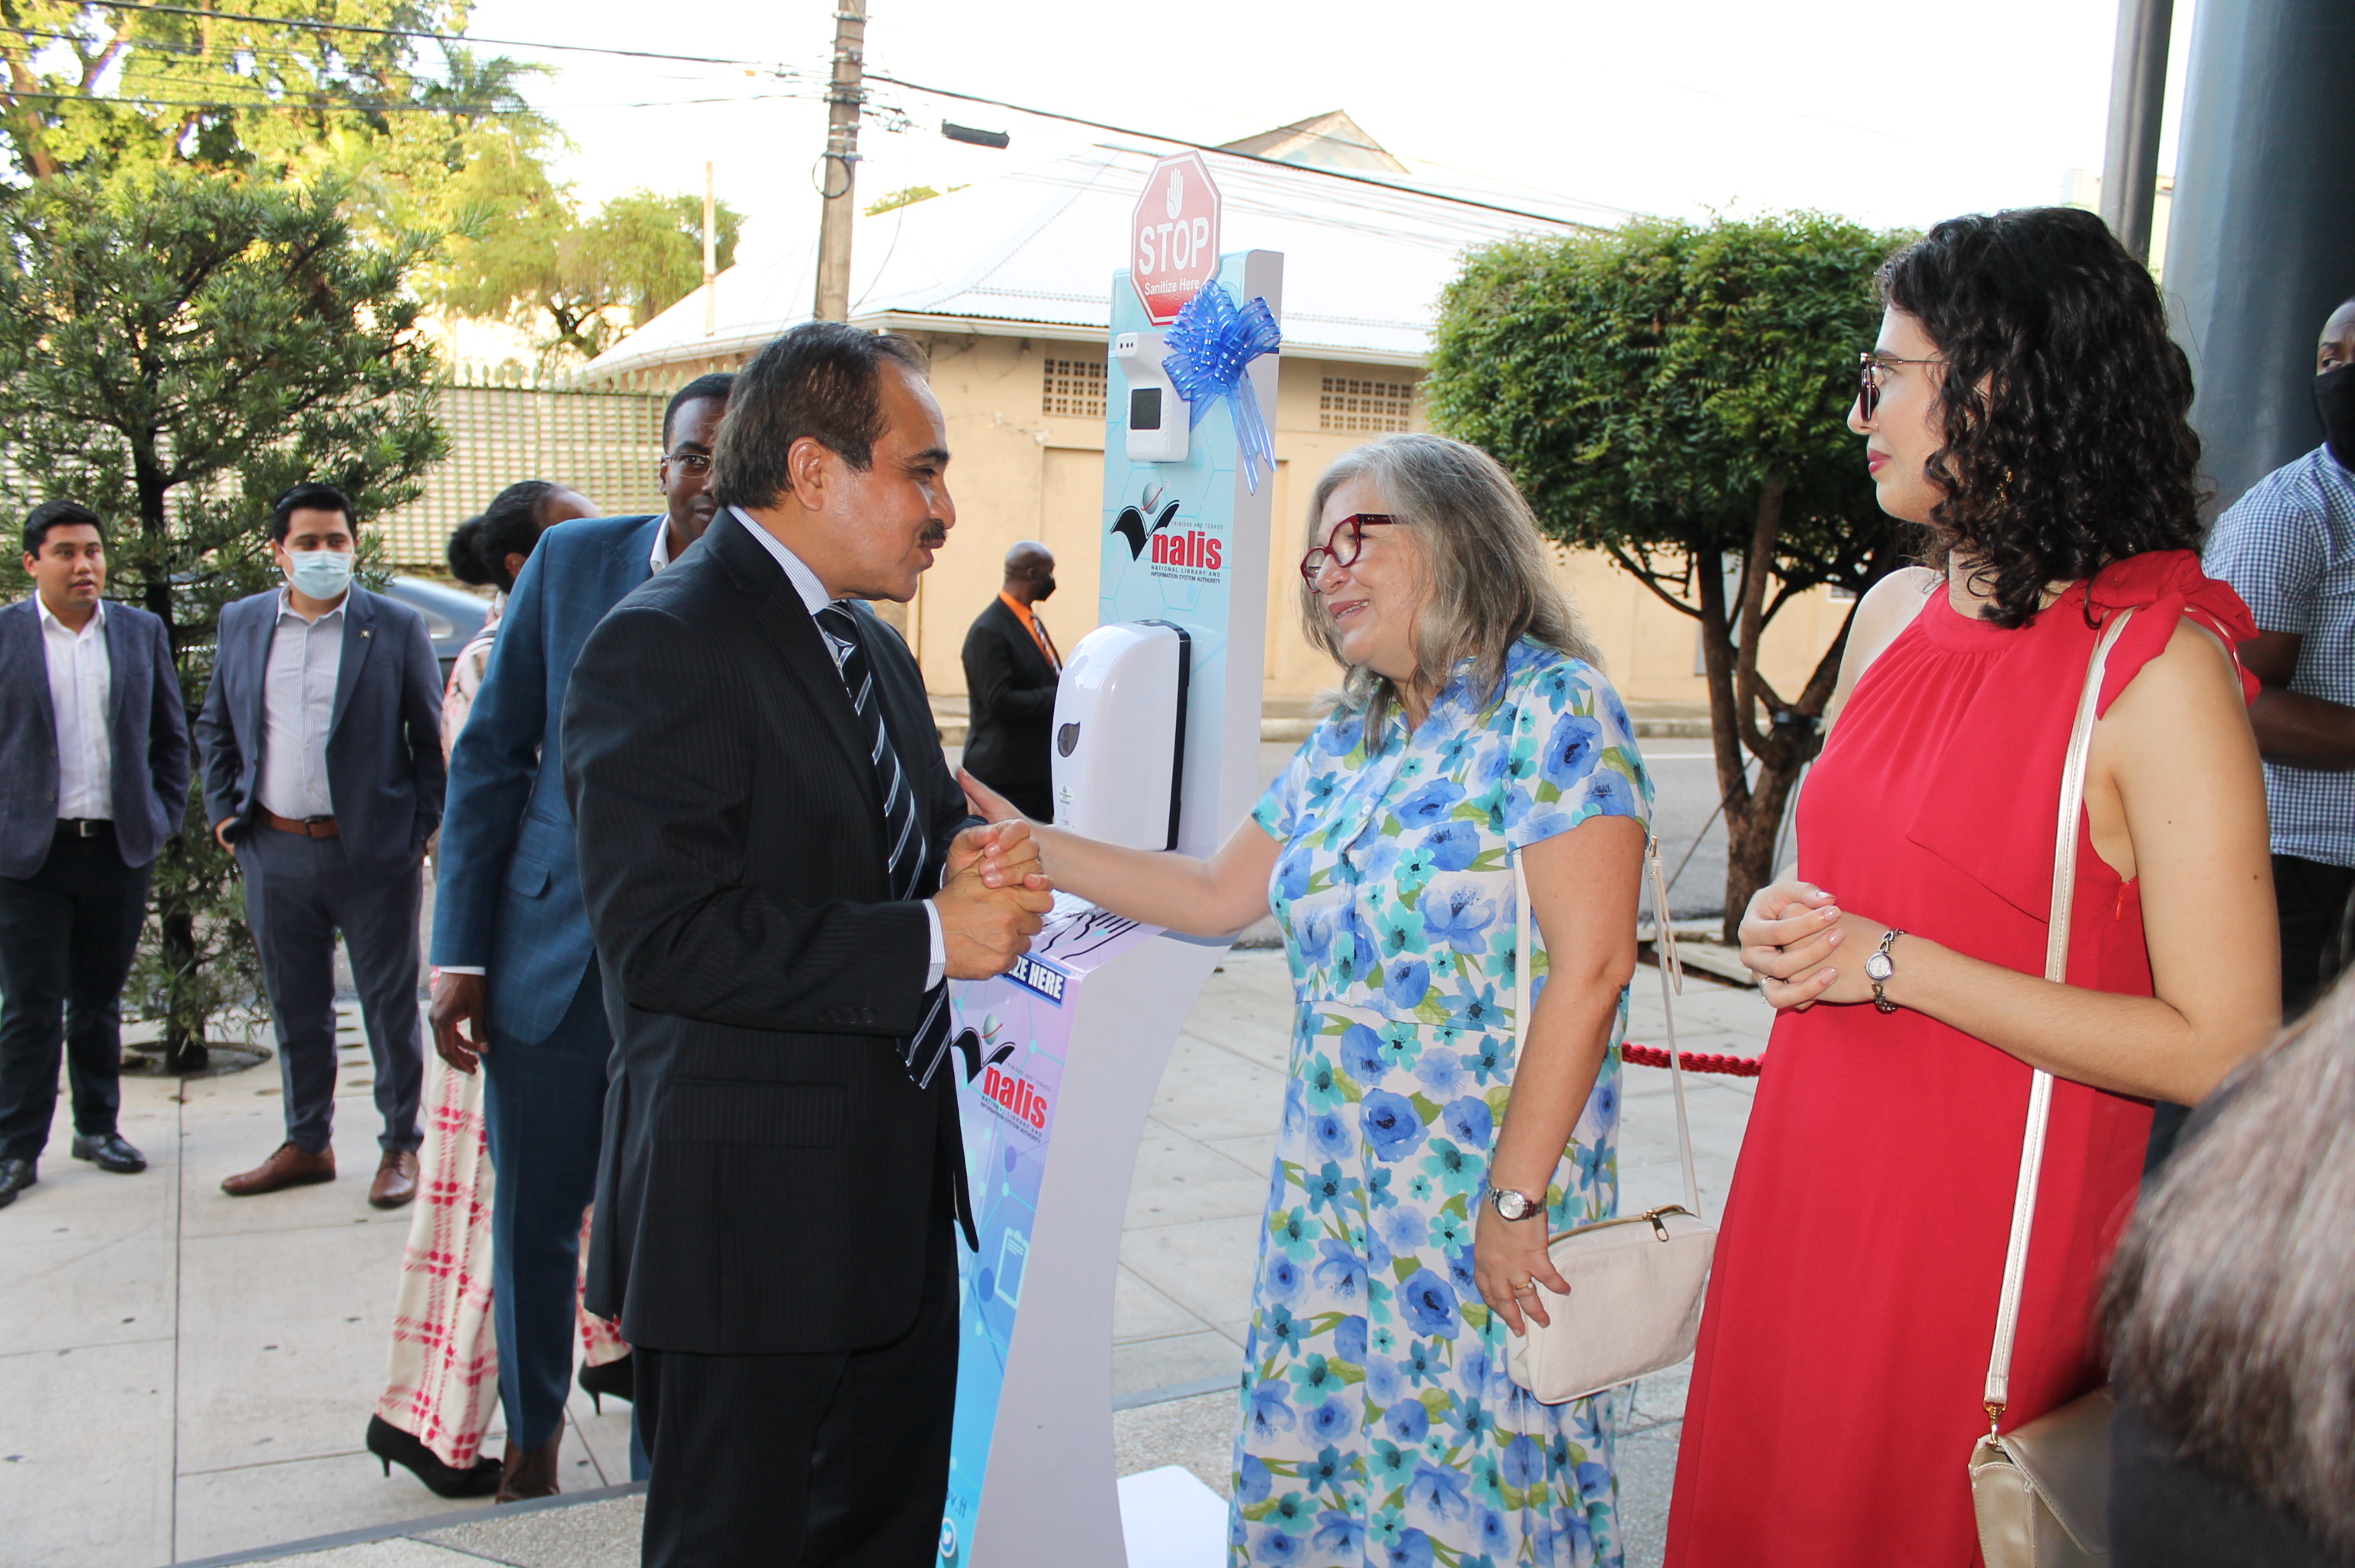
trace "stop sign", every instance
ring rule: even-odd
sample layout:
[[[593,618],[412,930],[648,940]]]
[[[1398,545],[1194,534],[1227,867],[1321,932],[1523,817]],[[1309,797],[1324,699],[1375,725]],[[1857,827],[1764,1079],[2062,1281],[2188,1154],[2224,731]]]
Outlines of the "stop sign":
[[[1158,160],[1149,174],[1133,216],[1131,282],[1151,322],[1167,326],[1190,299],[1217,273],[1220,251],[1220,198],[1203,157],[1191,151]]]

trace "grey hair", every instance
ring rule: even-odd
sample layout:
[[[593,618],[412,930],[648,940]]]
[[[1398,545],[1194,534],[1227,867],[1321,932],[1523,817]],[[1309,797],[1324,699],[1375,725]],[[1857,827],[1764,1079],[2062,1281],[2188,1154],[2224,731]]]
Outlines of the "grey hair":
[[[2300,1519],[2342,1552],[2355,1548],[2355,986],[2343,983],[2264,1053],[2232,1074],[2212,1122],[2173,1155],[2147,1194],[2115,1258],[2104,1295],[2102,1315],[2118,1381],[2193,1459]]]
[[[1432,592],[1415,628],[1417,687],[1435,695],[1460,660],[1472,658],[1479,708],[1495,699],[1510,647],[1525,635],[1602,669],[1601,656],[1554,577],[1534,513],[1502,466],[1486,453],[1464,443],[1429,433],[1389,434],[1346,453],[1323,474],[1311,498],[1307,523],[1312,546],[1323,542],[1318,531],[1326,506],[1335,489],[1354,479],[1369,480],[1414,543]],[[1313,582],[1302,582],[1299,611],[1306,638],[1344,667],[1339,709],[1363,713],[1365,741],[1371,746],[1400,692],[1390,679],[1343,659],[1339,636]]]

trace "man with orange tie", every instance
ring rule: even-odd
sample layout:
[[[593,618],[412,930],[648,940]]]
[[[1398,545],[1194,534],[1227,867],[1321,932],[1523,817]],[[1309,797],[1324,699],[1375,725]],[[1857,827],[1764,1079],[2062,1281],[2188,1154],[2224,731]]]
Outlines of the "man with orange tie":
[[[1050,731],[1062,659],[1035,607],[1055,592],[1054,557],[1043,544],[1028,540],[1016,543],[1006,555],[1003,590],[973,624],[962,651],[970,704],[970,728],[962,764],[1037,821],[1052,821]]]

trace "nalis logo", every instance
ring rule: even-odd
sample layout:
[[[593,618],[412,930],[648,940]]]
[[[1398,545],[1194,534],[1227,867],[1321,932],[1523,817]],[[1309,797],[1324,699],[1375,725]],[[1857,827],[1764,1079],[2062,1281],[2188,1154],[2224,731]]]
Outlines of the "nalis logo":
[[[1016,1048],[1011,1041],[997,1043],[996,1037],[1002,1026],[996,1014],[985,1014],[979,1029],[967,1027],[953,1039],[952,1047],[962,1056],[965,1081],[969,1083],[980,1075],[986,1066],[994,1067],[1010,1059]]]
[[[1044,1132],[1051,1104],[1050,1097],[1037,1083],[1006,1065],[1017,1051],[1014,1042],[996,1039],[1003,1026],[996,1014],[985,1014],[978,1029],[967,1027],[953,1038],[952,1046],[961,1057],[967,1084],[980,1080],[980,1092],[998,1113],[1028,1135],[1037,1136]],[[1065,977],[1055,972],[1052,977],[1059,982]]]
[[[982,1093],[1005,1115],[1034,1136],[1044,1132],[1052,1103],[1047,1094],[1028,1078],[1010,1070],[993,1066],[986,1068],[982,1081]]]
[[[1221,565],[1221,541],[1197,529],[1181,534],[1156,535],[1151,541],[1153,560],[1156,564],[1198,568],[1214,576]]]
[[[1155,485],[1142,491],[1139,504],[1122,507],[1111,528],[1129,547],[1133,560],[1149,558],[1148,572],[1156,578],[1207,582],[1221,581],[1223,540],[1200,529],[1177,528],[1183,503],[1178,498],[1164,501],[1165,488]]]

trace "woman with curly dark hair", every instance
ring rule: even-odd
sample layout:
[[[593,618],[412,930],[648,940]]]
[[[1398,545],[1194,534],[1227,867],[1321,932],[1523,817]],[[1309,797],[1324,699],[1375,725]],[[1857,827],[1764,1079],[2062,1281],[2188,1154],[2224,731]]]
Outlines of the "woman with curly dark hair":
[[[2237,596],[2200,572],[2190,376],[2149,276],[2089,213],[2040,208],[1949,220],[1886,262],[1879,279],[1887,310],[1851,415],[1885,511],[1927,528],[1930,565],[1893,574],[1869,592],[1851,624],[1830,737],[1797,806],[1797,867],[1754,899],[1742,925],[1742,956],[1779,1014],[1725,1215],[1684,1428],[1668,1559],[1678,1565],[1900,1564],[1967,1568],[1979,1561],[1966,1466],[1991,1413],[1982,1404],[2035,1069],[2054,1076],[2002,1430],[2012,1431],[2104,1382],[2091,1310],[2105,1253],[2131,1207],[2157,1100],[2194,1104],[2269,1036],[2279,1007],[2263,780],[2232,647],[2254,631]],[[2064,756],[2097,639],[2131,611],[2108,654],[2078,818],[2065,985],[2044,979]]]

